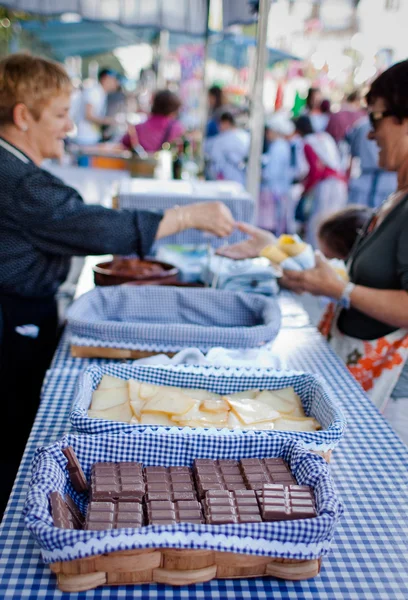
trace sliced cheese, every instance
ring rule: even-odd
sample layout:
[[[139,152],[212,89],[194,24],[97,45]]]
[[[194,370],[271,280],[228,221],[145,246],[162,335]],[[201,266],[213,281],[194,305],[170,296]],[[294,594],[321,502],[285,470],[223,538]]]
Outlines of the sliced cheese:
[[[93,410],[104,410],[124,403],[128,403],[128,387],[122,387],[120,388],[110,388],[98,390],[94,391],[92,395],[92,400],[90,408]]]
[[[126,387],[127,383],[126,380],[115,377],[108,375],[104,374],[98,386],[98,390],[113,388],[117,388]]]

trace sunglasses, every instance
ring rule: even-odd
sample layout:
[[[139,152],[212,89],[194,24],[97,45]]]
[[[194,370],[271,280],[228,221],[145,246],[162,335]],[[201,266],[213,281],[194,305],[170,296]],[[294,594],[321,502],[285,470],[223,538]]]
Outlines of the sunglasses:
[[[395,112],[390,110],[385,110],[387,111],[377,111],[369,112],[368,115],[371,126],[373,130],[377,130],[378,128],[379,123],[385,118],[391,116],[396,116]]]

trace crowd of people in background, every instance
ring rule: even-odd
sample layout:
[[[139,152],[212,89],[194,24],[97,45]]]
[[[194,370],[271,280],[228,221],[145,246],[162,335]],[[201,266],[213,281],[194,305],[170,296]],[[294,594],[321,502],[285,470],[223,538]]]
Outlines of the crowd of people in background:
[[[266,117],[258,218],[258,225],[276,234],[299,232],[316,248],[318,224],[325,216],[350,204],[359,204],[372,208],[377,208],[396,187],[396,175],[378,167],[378,148],[368,136],[371,126],[359,92],[354,91],[345,96],[339,110],[333,112],[330,102],[317,87],[310,87],[303,111],[297,119],[292,119],[290,114],[282,110]],[[208,116],[203,145],[205,164],[204,171],[206,179],[235,181],[245,185],[247,164],[250,148],[250,137],[247,125],[238,108],[229,102],[222,88],[215,85],[208,90],[207,103]],[[176,93],[166,89],[156,91],[152,97],[150,114],[144,115],[140,123],[127,125],[123,134],[115,140],[118,148],[134,150],[141,155],[158,151],[165,143],[182,146],[186,131],[182,117],[182,102]],[[113,71],[104,68],[99,74],[97,85],[76,95],[73,104],[72,117],[78,127],[73,142],[84,145],[96,144],[107,140],[116,118],[110,99],[120,94],[120,77]]]
[[[339,110],[332,112],[330,100],[324,98],[319,88],[311,87],[308,93],[302,114],[296,120],[284,111],[277,111],[266,119],[258,218],[258,225],[278,235],[284,232],[301,232],[310,244],[317,248],[317,237],[318,225],[326,216],[349,205],[359,204],[372,209],[379,207],[397,185],[396,175],[378,167],[378,147],[368,136],[371,126],[360,93],[356,90],[345,96]],[[246,174],[245,165],[249,150],[249,140],[244,129],[236,126],[236,118],[225,100],[222,90],[214,86],[209,91],[210,113],[206,131],[207,177],[215,179],[231,179],[245,184]]]

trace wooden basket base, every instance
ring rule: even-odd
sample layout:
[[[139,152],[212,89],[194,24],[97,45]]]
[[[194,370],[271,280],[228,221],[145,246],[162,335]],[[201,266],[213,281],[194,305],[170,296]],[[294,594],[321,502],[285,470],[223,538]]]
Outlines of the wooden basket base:
[[[137,585],[147,583],[160,583],[179,586],[201,583],[216,579],[229,579],[268,576],[295,581],[309,579],[317,576],[320,570],[321,559],[307,560],[283,559],[205,550],[150,549],[118,552],[73,561],[52,563],[49,568],[57,574],[59,590],[66,592],[76,592],[89,590],[104,585]]]
[[[92,346],[87,346],[71,345],[71,355],[76,358],[98,358],[121,359],[136,359],[145,358],[159,354],[164,354],[170,357],[174,356],[175,352],[171,353],[161,352],[158,351],[154,352],[117,348],[112,348]]]

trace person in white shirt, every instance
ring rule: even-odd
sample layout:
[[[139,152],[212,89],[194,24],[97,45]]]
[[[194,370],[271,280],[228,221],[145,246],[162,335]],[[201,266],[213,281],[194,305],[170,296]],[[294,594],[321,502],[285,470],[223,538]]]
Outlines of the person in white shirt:
[[[102,139],[102,126],[112,125],[115,118],[106,116],[107,106],[107,95],[117,90],[119,86],[118,75],[112,70],[104,69],[99,72],[97,85],[83,91],[77,110],[77,133],[75,138],[75,142],[81,145],[91,145],[99,143]]]
[[[249,150],[250,140],[250,136],[248,132],[237,127],[233,116],[230,112],[226,112],[221,115],[219,122],[219,127],[220,133],[212,139],[211,147],[208,151],[212,178],[220,180],[230,180],[245,184],[245,179],[246,173],[245,168]]]

